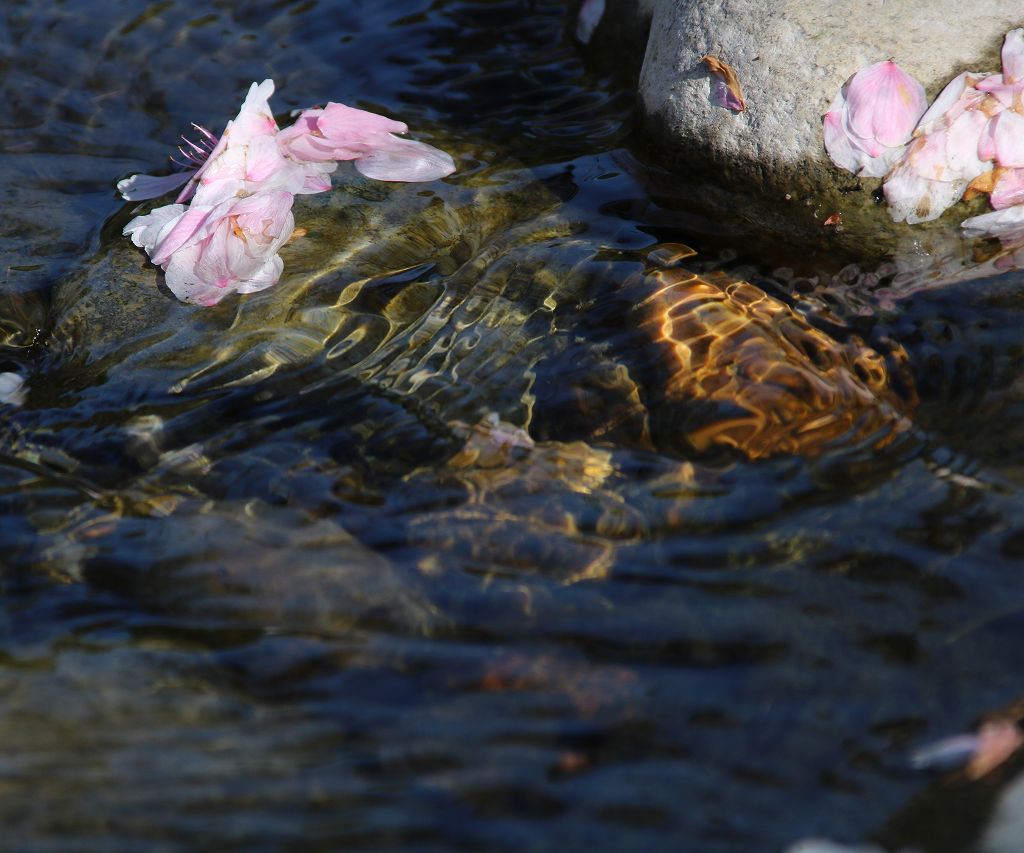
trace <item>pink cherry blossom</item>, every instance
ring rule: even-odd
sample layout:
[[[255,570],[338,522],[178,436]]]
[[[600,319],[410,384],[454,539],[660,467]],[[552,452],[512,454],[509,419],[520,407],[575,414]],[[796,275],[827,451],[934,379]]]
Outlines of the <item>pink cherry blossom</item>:
[[[152,260],[166,271],[166,285],[182,301],[203,305],[214,305],[231,292],[250,293],[276,284],[284,266],[277,252],[291,235],[294,225],[291,209],[293,197],[287,192],[270,191],[239,198],[230,198],[214,206],[174,204],[159,208],[145,216],[136,217],[124,230],[136,245],[146,250]]]
[[[951,80],[922,117],[909,144],[886,179],[883,190],[893,219],[913,224],[934,219],[959,200],[973,181],[990,169],[994,152],[991,117],[1002,109],[999,104],[976,88],[976,83],[991,75],[966,72]]]
[[[332,102],[322,109],[304,110],[292,126],[281,131],[277,137],[279,146],[294,161],[309,163],[331,163],[344,160],[354,160],[356,169],[368,177],[389,181],[428,181],[447,176],[455,170],[455,164],[446,153],[424,143],[401,138],[395,135],[407,132],[407,125],[369,112]]]
[[[280,131],[269,106],[273,80],[252,85],[236,118],[228,123],[219,139],[196,124],[202,138],[197,142],[186,141],[178,150],[195,167],[169,176],[136,175],[117,184],[126,200],[152,199],[184,184],[175,204],[165,205],[130,221],[123,231],[165,271],[167,287],[183,301],[212,306],[229,293],[250,293],[276,284],[284,267],[278,252],[295,228],[291,208],[295,195],[329,191],[331,174],[340,160],[354,160],[361,173],[378,180],[424,181],[446,176],[456,168],[450,156],[430,145],[396,136],[408,130],[404,123],[335,103],[303,112],[293,126]]]
[[[823,126],[826,149],[835,164],[860,176],[883,177],[899,157],[926,108],[924,88],[890,59],[867,67],[853,75],[843,86],[823,118]]]
[[[186,201],[191,197],[200,183],[206,186],[205,203],[213,203],[234,194],[253,178],[250,170],[268,172],[266,159],[271,153],[266,143],[256,146],[253,155],[256,162],[250,167],[248,157],[250,144],[263,136],[272,142],[278,128],[269,107],[268,101],[274,90],[273,81],[268,79],[259,84],[252,84],[237,117],[229,123],[211,151],[185,140],[194,150],[191,155],[197,169],[162,178],[139,174],[118,183],[118,189],[126,200],[140,200],[156,197],[184,182],[188,182],[177,198],[178,203]],[[209,139],[213,139],[212,134],[204,131]],[[182,153],[191,156],[185,148]]]

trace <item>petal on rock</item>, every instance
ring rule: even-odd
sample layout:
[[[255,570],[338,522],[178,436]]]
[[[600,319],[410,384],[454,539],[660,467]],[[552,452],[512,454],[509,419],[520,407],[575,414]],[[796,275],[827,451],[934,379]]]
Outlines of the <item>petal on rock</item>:
[[[605,8],[605,0],[583,0],[577,19],[575,34],[577,39],[584,44],[589,44],[595,30],[604,14]]]
[[[978,156],[982,144],[981,139],[989,121],[985,114],[976,110],[967,110],[951,123],[945,134],[946,142],[946,156],[948,171],[944,180],[964,180],[969,182],[988,169],[987,163]]]
[[[923,86],[892,61],[887,60],[868,67],[855,74],[848,85],[849,125],[854,134],[864,139],[875,139],[884,146],[893,147],[906,143],[926,110],[927,103]]]
[[[389,135],[387,139],[383,140],[368,153],[355,161],[356,169],[365,176],[376,180],[411,182],[430,181],[445,177],[455,171],[455,162],[447,153],[424,143]]]
[[[1009,31],[1005,37],[1001,53],[1003,75],[1005,82],[1011,84],[1019,82],[1024,78],[1024,29],[1019,28]]]
[[[992,135],[996,161],[1000,166],[1009,167],[1024,167],[1024,116],[1010,110],[1005,110],[993,120],[994,124]]]
[[[909,225],[937,219],[949,207],[960,199],[968,184],[967,181],[948,181],[931,180],[923,177],[909,164],[905,162],[892,171],[885,183],[883,190],[889,206],[889,212],[895,222],[906,221]]]
[[[998,237],[1004,240],[1012,240],[1024,235],[1024,206],[1016,205],[1010,207],[966,219],[961,225],[966,236],[970,238],[983,237]]]
[[[951,123],[966,109],[972,106],[977,97],[975,82],[993,75],[974,72],[963,72],[948,83],[921,118],[915,131],[915,136],[933,131],[939,122]]]
[[[138,174],[118,182],[117,189],[125,200],[136,201],[156,198],[182,185],[192,177],[195,171],[187,171],[164,176],[154,176],[142,174]]]
[[[1024,168],[999,169],[990,194],[990,203],[994,209],[999,210],[1015,205],[1024,204]]]
[[[989,118],[979,137],[978,148],[977,154],[980,160],[989,162],[995,159],[996,153],[994,134],[996,124],[998,119],[998,115],[994,117]]]
[[[853,173],[857,174],[863,166],[866,155],[851,145],[850,138],[843,125],[840,113],[836,111],[831,110],[823,116],[823,132],[825,148],[832,162],[841,168]]]
[[[712,100],[715,104],[737,112],[745,111],[746,105],[738,76],[732,66],[717,57],[710,55],[705,55],[701,59],[714,79],[712,83]]]
[[[881,154],[875,157],[868,157],[864,154],[864,164],[859,174],[863,177],[883,178],[901,158],[907,146],[896,147],[883,149]]]
[[[329,161],[313,163],[306,162],[302,163],[304,179],[302,186],[295,190],[295,194],[314,194],[330,190],[332,186],[330,176],[337,167],[337,162]]]

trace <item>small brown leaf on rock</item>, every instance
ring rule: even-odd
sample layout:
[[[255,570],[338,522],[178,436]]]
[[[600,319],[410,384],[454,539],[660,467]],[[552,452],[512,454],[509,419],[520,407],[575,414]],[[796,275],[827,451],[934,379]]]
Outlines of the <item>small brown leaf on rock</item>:
[[[1001,173],[1004,169],[1000,167],[996,168],[977,176],[968,186],[963,195],[964,200],[968,200],[982,194],[991,193]]]
[[[737,74],[731,66],[715,56],[705,55],[701,59],[711,74],[719,78],[717,87],[713,85],[713,98],[717,104],[738,112],[746,110],[746,104]]]

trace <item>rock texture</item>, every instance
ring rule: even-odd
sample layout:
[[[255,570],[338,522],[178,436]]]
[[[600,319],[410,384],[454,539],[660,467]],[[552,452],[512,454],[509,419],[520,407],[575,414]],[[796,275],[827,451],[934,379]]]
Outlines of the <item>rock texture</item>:
[[[824,153],[820,118],[848,76],[868,64],[890,57],[923,83],[931,100],[952,77],[963,70],[998,71],[1000,46],[1005,32],[1024,23],[1019,7],[984,0],[967,11],[960,0],[935,0],[923,5],[913,0],[845,0],[841,3],[814,4],[799,0],[609,0],[609,9],[595,38],[595,46],[628,39],[625,55],[638,55],[638,34],[649,28],[638,85],[647,139],[655,156],[667,166],[698,180],[712,202],[770,229],[826,238],[861,251],[885,251],[905,240],[926,245],[974,210],[959,204],[933,228],[894,227],[881,203],[871,196],[879,182],[859,179],[833,166]],[[746,96],[747,111],[736,113],[715,104],[711,97],[712,78],[700,58],[710,53],[735,68]],[[841,228],[823,223],[841,213]]]

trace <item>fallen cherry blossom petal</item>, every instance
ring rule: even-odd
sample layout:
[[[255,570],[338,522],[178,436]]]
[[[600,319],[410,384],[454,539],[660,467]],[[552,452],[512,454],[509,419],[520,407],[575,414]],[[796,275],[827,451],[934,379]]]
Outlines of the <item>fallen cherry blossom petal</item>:
[[[118,182],[117,189],[124,200],[135,201],[157,198],[179,187],[192,177],[193,172],[180,172],[165,176],[154,176],[143,174],[137,174]]]
[[[715,56],[705,55],[701,59],[708,69],[709,73],[715,78],[712,82],[712,99],[715,104],[737,112],[746,111],[746,104],[736,71],[731,66]]]
[[[575,33],[577,39],[584,44],[589,44],[595,30],[604,14],[605,8],[605,0],[583,0],[577,19]]]

